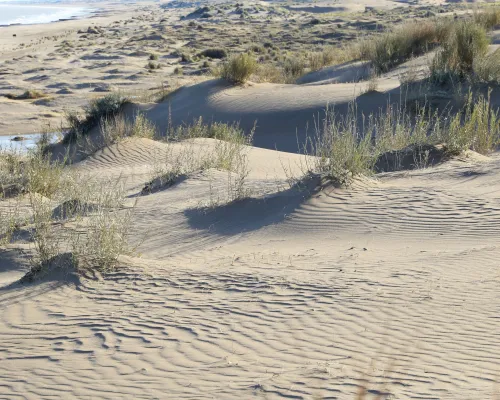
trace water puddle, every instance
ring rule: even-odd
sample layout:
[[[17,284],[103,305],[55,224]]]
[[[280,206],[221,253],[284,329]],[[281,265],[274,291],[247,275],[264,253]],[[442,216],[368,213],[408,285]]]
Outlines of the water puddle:
[[[37,142],[41,139],[42,134],[28,134],[26,135],[16,135],[0,136],[0,150],[13,151],[21,151],[23,152],[36,147]],[[57,142],[58,134],[54,133],[49,134],[49,140],[51,144]]]

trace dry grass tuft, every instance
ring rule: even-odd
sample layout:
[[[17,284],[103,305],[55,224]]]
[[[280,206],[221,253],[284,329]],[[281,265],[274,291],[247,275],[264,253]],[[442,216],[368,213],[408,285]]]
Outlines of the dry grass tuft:
[[[33,100],[48,97],[48,95],[39,90],[29,89],[31,90],[26,90],[25,92],[20,95],[7,94],[6,97],[12,100]]]
[[[223,65],[220,72],[220,76],[224,79],[232,83],[238,84],[245,83],[249,79],[252,74],[256,72],[257,68],[257,63],[255,59],[251,55],[247,54],[238,54],[240,55],[233,56],[226,62]]]

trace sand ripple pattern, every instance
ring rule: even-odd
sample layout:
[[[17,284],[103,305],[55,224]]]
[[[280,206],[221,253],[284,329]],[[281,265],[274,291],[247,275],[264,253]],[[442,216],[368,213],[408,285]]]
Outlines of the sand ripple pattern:
[[[195,176],[166,191],[140,198],[137,205],[136,235],[147,233],[140,259],[124,259],[124,267],[102,279],[88,276],[75,285],[56,282],[0,290],[0,398],[190,399],[279,398],[301,399],[322,398],[355,399],[360,385],[368,387],[368,398],[421,399],[493,399],[500,391],[500,269],[500,203],[499,158],[488,164],[450,164],[429,170],[387,175],[378,180],[344,190],[328,187],[310,197],[286,192],[273,198],[232,204],[205,214],[189,210],[208,188],[204,176]],[[131,158],[114,150],[88,161],[84,168],[119,172],[120,157]],[[136,161],[121,166],[130,175],[149,153],[138,149]],[[143,179],[137,174],[131,189]]]

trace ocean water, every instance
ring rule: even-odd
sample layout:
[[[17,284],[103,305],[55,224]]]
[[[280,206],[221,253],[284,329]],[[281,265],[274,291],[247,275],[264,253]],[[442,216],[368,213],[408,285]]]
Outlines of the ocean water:
[[[7,3],[0,0],[0,25],[23,24],[34,24],[47,23],[57,21],[60,19],[68,19],[74,17],[80,17],[87,14],[91,11],[88,7],[72,6],[62,6],[54,4],[27,4],[23,2],[16,4],[12,2]]]

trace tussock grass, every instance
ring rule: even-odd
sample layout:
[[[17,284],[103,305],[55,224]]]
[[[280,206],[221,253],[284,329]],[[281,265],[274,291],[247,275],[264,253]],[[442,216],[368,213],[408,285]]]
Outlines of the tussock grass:
[[[412,57],[422,54],[437,44],[440,38],[442,32],[438,25],[432,21],[420,21],[405,24],[393,30],[371,39],[361,41],[359,45],[359,56],[363,59],[370,60],[377,73],[387,72],[391,67],[404,62]]]
[[[433,80],[439,82],[444,82],[448,80],[462,80],[472,76],[474,72],[474,64],[486,55],[488,49],[489,41],[485,29],[480,25],[471,20],[467,20],[456,23],[443,41],[441,50],[436,55],[431,66],[431,75]]]
[[[484,10],[479,11],[475,10],[473,14],[473,21],[477,24],[488,30],[490,30],[500,25],[500,8],[496,7],[491,7]]]
[[[158,134],[156,126],[149,121],[143,114],[139,112],[135,116],[132,121],[125,118],[121,113],[110,117],[102,118],[99,124],[99,135],[95,137],[83,136],[78,136],[76,144],[80,153],[87,155],[92,154],[101,149],[111,145],[129,137],[135,137],[152,139],[156,138]]]
[[[500,48],[491,53],[478,58],[475,58],[473,62],[473,68],[474,74],[477,80],[481,82],[492,83],[496,84],[500,83]]]
[[[447,129],[443,131],[442,139],[451,154],[459,154],[469,149],[483,154],[487,154],[500,144],[500,121],[498,115],[498,111],[492,109],[489,97],[480,96],[477,98],[473,98],[472,94],[469,94],[462,113],[456,114],[451,120]]]
[[[488,154],[500,144],[500,122],[497,111],[492,109],[489,97],[481,96],[474,97],[470,93],[465,106],[455,114],[440,115],[433,113],[426,107],[419,107],[411,114],[404,108],[388,106],[385,111],[365,117],[357,113],[356,106],[352,104],[347,115],[337,116],[332,109],[327,108],[323,119],[316,122],[315,134],[305,146],[307,155],[315,156],[313,165],[308,167],[308,173],[320,173],[340,185],[348,185],[353,178],[360,175],[370,175],[376,171],[380,171],[421,168],[446,158],[470,150],[483,154]]]
[[[252,74],[256,72],[257,68],[257,63],[255,59],[251,55],[247,54],[240,54],[231,57],[228,61],[223,64],[220,72],[220,76],[224,79],[230,82],[237,84],[245,83],[249,79]]]
[[[355,117],[350,118],[356,114],[352,109],[351,113],[351,117],[341,118],[337,117],[331,109],[327,108],[325,114],[322,124],[316,127],[316,134],[314,146],[314,155],[316,159],[315,171],[325,175],[340,185],[344,185],[348,183],[352,177],[368,174],[371,170],[373,162],[371,139],[367,134],[363,136],[357,124]]]
[[[129,100],[125,97],[118,93],[111,93],[101,98],[92,100],[84,109],[84,115],[79,115],[75,113],[67,113],[66,117],[67,123],[69,127],[68,131],[64,137],[64,143],[69,143],[75,141],[80,136],[86,135],[87,133],[104,119],[115,116],[120,112],[122,108]]]

